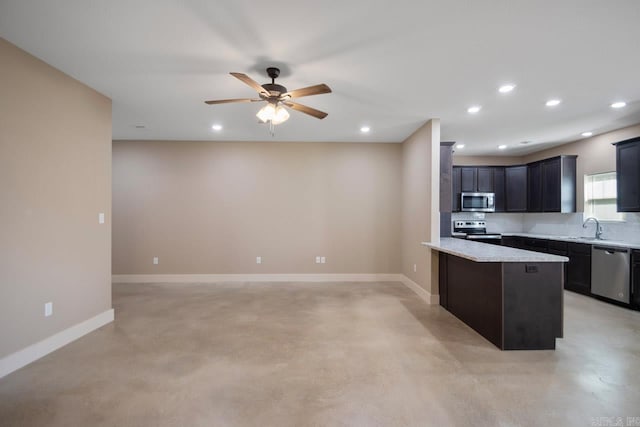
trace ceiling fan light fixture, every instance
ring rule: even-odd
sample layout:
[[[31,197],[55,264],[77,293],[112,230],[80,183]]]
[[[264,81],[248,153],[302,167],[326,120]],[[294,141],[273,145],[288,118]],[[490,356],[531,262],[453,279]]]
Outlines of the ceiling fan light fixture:
[[[272,123],[275,125],[281,124],[289,119],[290,115],[289,112],[282,106],[280,105],[276,107],[274,116],[272,119]]]
[[[289,112],[281,105],[276,105],[272,103],[269,103],[261,109],[256,115],[261,122],[265,123],[270,122],[274,125],[280,124],[288,120],[290,116]]]
[[[258,119],[265,123],[273,119],[276,113],[276,107],[271,103],[267,103],[264,107],[260,109],[256,115]]]

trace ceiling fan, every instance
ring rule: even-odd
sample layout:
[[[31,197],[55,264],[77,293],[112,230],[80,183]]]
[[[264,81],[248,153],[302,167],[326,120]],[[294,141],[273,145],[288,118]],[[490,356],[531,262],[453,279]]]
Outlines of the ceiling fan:
[[[266,69],[267,75],[271,78],[271,82],[261,85],[245,74],[241,73],[231,72],[230,74],[254,89],[258,92],[259,98],[247,98],[204,101],[209,105],[229,103],[252,102],[266,101],[267,105],[262,108],[256,115],[263,123],[268,123],[272,126],[282,123],[289,118],[289,112],[283,107],[285,106],[297,111],[307,114],[319,119],[325,118],[328,114],[319,110],[291,101],[296,98],[333,92],[326,84],[320,84],[290,91],[285,87],[275,83],[275,79],[279,76],[280,70],[275,67],[270,67]]]

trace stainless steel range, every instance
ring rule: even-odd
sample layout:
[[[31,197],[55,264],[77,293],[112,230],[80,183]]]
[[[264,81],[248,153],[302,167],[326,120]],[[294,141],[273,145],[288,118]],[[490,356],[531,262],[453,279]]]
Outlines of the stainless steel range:
[[[487,233],[486,228],[486,222],[483,220],[455,220],[453,223],[453,236],[470,240],[482,242],[486,243],[499,244],[501,243],[501,234],[497,233]]]

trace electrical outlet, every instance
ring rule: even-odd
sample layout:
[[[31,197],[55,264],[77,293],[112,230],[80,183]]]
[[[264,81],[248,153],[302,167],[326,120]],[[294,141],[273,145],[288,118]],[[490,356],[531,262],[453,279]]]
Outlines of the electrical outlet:
[[[105,214],[103,213],[99,213],[98,218],[99,216],[98,220],[99,218],[99,224],[104,224],[105,222]]]
[[[413,271],[416,272],[417,272],[417,266],[415,263],[413,266]]]
[[[319,264],[321,261],[321,257],[317,256],[316,255],[315,260],[316,264]]]
[[[44,306],[44,316],[47,317],[51,316],[53,313],[53,307],[52,302],[46,302]]]
[[[256,264],[260,264],[262,263],[262,259],[261,256],[257,256],[256,259]]]
[[[153,257],[153,263],[154,265],[158,265],[159,263],[159,258],[157,257]]]
[[[320,260],[321,264],[325,264],[326,263],[326,259],[323,255]]]

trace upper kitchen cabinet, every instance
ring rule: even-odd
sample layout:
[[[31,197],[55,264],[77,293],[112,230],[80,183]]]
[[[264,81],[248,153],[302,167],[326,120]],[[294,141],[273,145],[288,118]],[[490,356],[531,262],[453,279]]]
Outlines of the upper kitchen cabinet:
[[[453,168],[455,169],[459,175],[460,179],[460,192],[478,192],[493,193],[495,190],[495,184],[494,173],[495,167],[458,166]]]
[[[618,212],[640,212],[640,138],[635,138],[624,141],[614,144],[616,148],[617,209]]]
[[[495,195],[495,212],[504,212],[506,209],[506,192],[505,171],[505,167],[494,167],[493,170],[494,191]]]
[[[509,166],[454,166],[451,180],[453,192],[452,211],[457,212],[461,211],[460,200],[460,194],[466,192],[495,193],[495,212],[556,212],[565,213],[576,212],[576,170],[577,156],[566,155],[546,159],[525,165]],[[635,185],[637,202],[640,212],[640,191],[637,190],[640,185],[640,173],[636,172],[635,179],[639,183]],[[640,157],[640,137],[635,159],[636,165]]]
[[[505,212],[527,212],[527,165],[521,165],[519,166],[509,166],[504,168],[505,174]]]
[[[576,212],[576,164],[577,156],[559,156],[528,164],[528,212],[556,212],[565,213]]]
[[[461,169],[463,168],[457,167],[452,167],[452,179],[451,177],[452,184],[452,212],[460,212],[461,208],[461,200],[460,196],[461,192]]]
[[[461,208],[460,203],[460,193],[495,193],[496,212],[504,211],[505,201],[505,186],[504,167],[478,166],[454,166],[452,170],[452,175],[451,179],[452,185],[452,212],[459,212]]]
[[[495,191],[494,186],[494,168],[490,167],[477,167],[477,192],[483,192],[492,193]]]
[[[441,142],[440,149],[440,198],[439,202],[440,212],[440,237],[451,237],[451,215],[453,204],[452,198],[453,192],[452,163],[453,146],[456,142]]]
[[[477,171],[478,167],[460,167],[461,181],[461,192],[477,192],[477,182],[478,184],[477,175],[478,177]]]
[[[527,172],[527,212],[542,212],[542,162],[536,162],[528,165]]]

